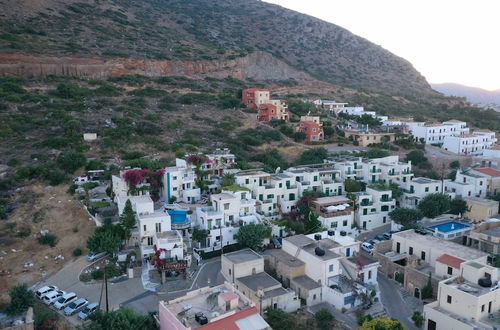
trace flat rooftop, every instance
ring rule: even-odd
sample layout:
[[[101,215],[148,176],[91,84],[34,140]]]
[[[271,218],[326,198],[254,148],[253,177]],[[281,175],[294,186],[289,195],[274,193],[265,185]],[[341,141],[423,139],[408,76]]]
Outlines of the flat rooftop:
[[[438,180],[434,180],[429,178],[421,177],[417,177],[419,178],[414,178],[411,182],[419,183],[420,184],[424,184],[435,183],[439,182]]]
[[[235,176],[270,176],[270,174],[260,170],[249,170],[247,171],[242,171],[235,173]]]
[[[500,203],[497,201],[482,198],[474,197],[467,197],[463,199],[466,201],[470,201],[472,203],[478,204],[486,206],[496,206]]]
[[[412,229],[404,231],[398,232],[393,234],[393,240],[399,237],[403,238],[407,240],[415,242],[424,246],[428,246],[432,247],[435,251],[439,251],[439,256],[443,254],[447,254],[467,261],[476,259],[488,256],[488,253],[483,252],[466,246],[439,238],[432,235],[422,235],[417,233]]]
[[[315,240],[308,237],[302,234],[297,235],[291,236],[282,239],[291,243],[296,246],[301,247],[315,242]]]
[[[341,203],[348,203],[352,202],[351,200],[343,196],[333,196],[331,197],[321,197],[316,199],[313,203],[320,205],[325,205]]]
[[[499,227],[495,227],[488,229],[485,230],[480,233],[484,234],[489,235],[489,236],[500,237],[500,225]]]
[[[358,254],[352,256],[346,259],[353,263],[362,267],[368,265],[378,263],[378,260],[375,259],[370,257],[363,254]]]
[[[301,287],[306,289],[309,290],[310,290],[322,287],[321,286],[321,285],[306,275],[304,275],[292,279],[291,282],[294,282]]]
[[[237,251],[225,254],[223,256],[227,258],[232,262],[236,264],[247,262],[254,260],[262,259],[263,257],[252,250],[247,248],[242,250]]]
[[[208,318],[209,322],[213,319],[229,312],[219,306],[217,302],[217,296],[221,294],[227,294],[236,295],[238,298],[238,305],[232,311],[238,312],[249,308],[249,300],[245,297],[239,294],[238,291],[233,292],[234,288],[225,284],[224,284],[211,288],[207,287],[188,292],[186,295],[169,301],[160,301],[172,314],[176,316],[179,321],[186,320],[186,327],[196,328],[201,325],[195,320],[195,313],[202,312]],[[184,310],[185,306],[187,308],[191,306],[188,310]]]
[[[267,290],[267,288],[272,288],[276,286],[281,287],[281,283],[265,272],[261,272],[256,274],[238,278],[235,280],[240,282],[255,292],[259,289]]]
[[[289,267],[300,267],[305,265],[305,263],[289,254],[281,249],[268,249],[263,252],[262,251],[262,255],[267,256],[272,256],[278,259],[281,263],[285,264]]]
[[[323,260],[328,260],[335,259],[340,257],[340,255],[334,252],[329,250],[331,248],[336,246],[332,246],[326,241],[328,240],[317,241],[320,242],[319,244],[315,242],[302,247],[303,250],[317,258]],[[316,254],[315,249],[319,246],[325,253],[321,256]],[[331,242],[336,244],[337,247],[339,244],[335,242],[331,241]]]

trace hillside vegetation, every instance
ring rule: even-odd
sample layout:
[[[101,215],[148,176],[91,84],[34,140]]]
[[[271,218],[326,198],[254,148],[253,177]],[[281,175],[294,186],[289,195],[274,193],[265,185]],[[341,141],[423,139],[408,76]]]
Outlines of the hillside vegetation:
[[[136,1],[52,0],[42,0],[35,2],[27,0],[8,0],[1,3],[0,11],[4,17],[1,24],[0,47],[5,51],[35,54],[103,56],[154,59],[223,60],[236,58],[258,50],[267,52],[289,64],[312,75],[321,80],[348,87],[412,94],[433,94],[426,81],[412,66],[409,62],[366,40],[336,25],[274,5],[255,0],[140,0]]]

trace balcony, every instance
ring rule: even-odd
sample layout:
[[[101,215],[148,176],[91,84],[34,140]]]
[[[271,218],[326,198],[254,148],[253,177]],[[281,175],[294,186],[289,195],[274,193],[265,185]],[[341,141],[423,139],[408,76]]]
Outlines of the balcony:
[[[360,206],[369,206],[373,205],[373,202],[371,201],[362,201],[360,204]]]
[[[392,171],[388,172],[388,175],[391,176],[396,176],[400,175],[400,172],[395,171]]]
[[[376,174],[377,173],[381,173],[381,169],[372,169],[371,168],[370,173]]]
[[[391,202],[395,199],[391,198],[382,198],[381,197],[380,202],[384,203],[385,202]]]
[[[287,184],[286,189],[297,189],[297,185],[295,184],[291,184],[293,185],[288,185]]]
[[[401,173],[404,175],[413,175],[414,173],[414,171],[410,170],[405,170]]]

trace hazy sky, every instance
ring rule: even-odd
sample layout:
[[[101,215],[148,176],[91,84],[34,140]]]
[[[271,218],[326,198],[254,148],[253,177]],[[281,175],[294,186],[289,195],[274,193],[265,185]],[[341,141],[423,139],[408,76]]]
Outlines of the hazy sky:
[[[451,82],[488,89],[500,89],[500,0],[264,0],[316,17],[343,27],[354,33],[371,41],[408,60],[432,83]]]

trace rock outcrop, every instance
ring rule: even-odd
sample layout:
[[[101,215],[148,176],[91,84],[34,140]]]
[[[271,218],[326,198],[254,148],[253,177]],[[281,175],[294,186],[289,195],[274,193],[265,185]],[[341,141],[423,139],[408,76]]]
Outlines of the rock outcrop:
[[[261,81],[283,80],[292,79],[302,82],[314,80],[307,74],[297,70],[267,53],[258,51],[232,60],[195,61],[165,60],[154,60],[123,58],[99,57],[70,57],[38,56],[15,54],[0,54],[0,75],[33,76],[61,75],[91,78],[100,78],[130,74],[139,74],[152,77],[178,75],[178,76],[199,77],[207,76],[219,78],[224,78],[229,76],[240,79],[250,78]]]

